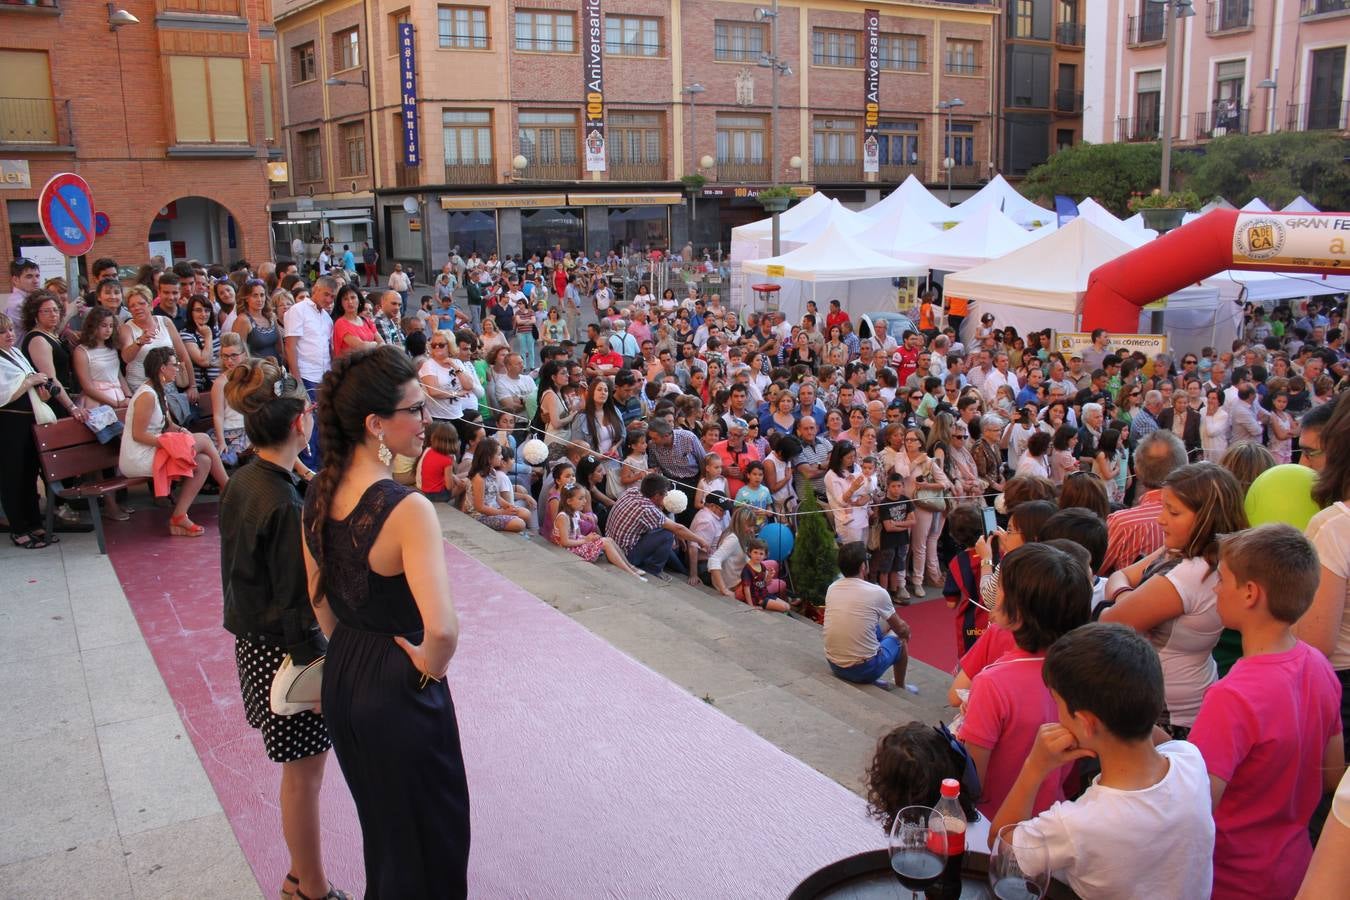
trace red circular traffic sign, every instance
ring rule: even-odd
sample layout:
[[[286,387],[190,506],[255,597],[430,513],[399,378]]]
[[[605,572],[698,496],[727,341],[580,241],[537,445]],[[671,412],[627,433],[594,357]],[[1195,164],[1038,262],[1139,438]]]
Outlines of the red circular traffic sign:
[[[94,208],[91,188],[83,178],[73,173],[61,173],[49,180],[43,188],[38,203],[39,221],[45,235],[52,245],[64,255],[74,257],[87,253],[92,247],[95,236]]]

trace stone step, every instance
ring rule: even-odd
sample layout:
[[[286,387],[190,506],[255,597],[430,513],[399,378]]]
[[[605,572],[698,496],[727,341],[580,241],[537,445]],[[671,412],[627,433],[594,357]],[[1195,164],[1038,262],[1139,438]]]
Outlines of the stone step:
[[[613,645],[843,785],[861,793],[865,770],[878,738],[897,725],[914,719],[931,723],[951,718],[944,698],[950,675],[920,661],[911,661],[907,680],[920,688],[920,695],[846,683],[832,676],[824,659],[820,626],[799,617],[765,613],[680,580],[643,584],[606,564],[592,565],[540,538],[494,532],[453,509],[438,507],[442,529],[446,539],[511,581],[609,641]]]

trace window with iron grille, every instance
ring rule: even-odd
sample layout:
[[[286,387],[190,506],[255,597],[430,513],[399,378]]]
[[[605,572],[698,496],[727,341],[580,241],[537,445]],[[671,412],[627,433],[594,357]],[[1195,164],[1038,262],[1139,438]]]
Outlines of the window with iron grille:
[[[620,56],[656,57],[661,53],[660,20],[656,18],[606,15],[605,20],[605,54]]]
[[[365,125],[363,121],[343,123],[339,127],[339,136],[342,153],[340,158],[342,162],[341,172],[342,176],[360,176],[366,174],[366,148]]]
[[[489,37],[487,21],[487,9],[483,7],[453,6],[440,6],[438,10],[438,38],[440,47],[450,49],[489,49]]]
[[[718,162],[747,163],[761,164],[767,159],[765,119],[758,116],[718,115],[716,125],[716,149]]]
[[[531,164],[542,165],[575,164],[578,160],[578,134],[576,113],[560,111],[528,111],[518,113],[520,151]]]
[[[966,166],[975,164],[974,153],[974,142],[975,124],[969,123],[953,122],[948,128],[945,146],[946,156],[952,158],[954,166]]]
[[[360,49],[359,29],[351,28],[336,33],[333,37],[333,50],[334,70],[339,71],[356,68],[361,64]]]
[[[913,120],[884,120],[878,123],[878,140],[880,165],[912,165],[918,163],[920,140],[920,122]]]
[[[856,31],[817,28],[812,30],[812,65],[824,66],[855,67],[861,65],[861,34]]]
[[[898,34],[881,34],[879,38],[878,54],[880,68],[884,70],[897,71],[922,71],[924,64],[924,40],[922,36]]]
[[[768,29],[763,23],[728,21],[717,21],[714,27],[714,52],[716,60],[756,62],[765,50]]]
[[[815,118],[813,122],[813,159],[816,164],[844,164],[857,162],[860,158],[858,151],[858,119],[840,118]]]
[[[569,13],[557,13],[541,11],[519,10],[515,13],[515,47],[516,51],[563,53],[572,53],[576,51],[574,16]]]
[[[975,41],[949,39],[946,44],[945,71],[951,74],[959,74],[972,75],[977,73],[979,69],[978,61],[981,42]]]
[[[488,110],[443,110],[444,157],[446,166],[490,165],[492,161],[491,116]]]

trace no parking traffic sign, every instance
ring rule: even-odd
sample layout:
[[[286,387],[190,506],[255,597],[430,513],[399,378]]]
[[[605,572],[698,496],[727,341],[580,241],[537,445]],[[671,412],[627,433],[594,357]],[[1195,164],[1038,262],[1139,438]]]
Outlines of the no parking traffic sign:
[[[91,249],[95,236],[94,208],[91,189],[84,179],[74,173],[61,173],[49,180],[42,190],[38,204],[39,220],[44,233],[53,246],[68,257],[79,257]]]

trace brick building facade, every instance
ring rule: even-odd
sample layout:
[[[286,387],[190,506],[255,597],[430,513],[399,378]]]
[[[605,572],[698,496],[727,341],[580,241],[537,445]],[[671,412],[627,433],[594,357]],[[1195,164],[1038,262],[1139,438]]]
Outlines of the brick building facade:
[[[404,0],[273,0],[285,105],[284,131],[291,181],[272,188],[275,235],[360,241],[372,233],[386,263],[398,259],[418,268],[441,261],[451,246],[515,254],[554,244],[603,251],[615,245],[724,247],[731,226],[764,216],[752,195],[771,182],[819,187],[861,206],[912,173],[931,185],[946,185],[946,158],[960,197],[991,177],[998,157],[996,51],[1001,35],[1001,3],[915,0],[815,0],[779,6],[775,20],[772,1],[698,0],[453,0],[417,4]],[[587,9],[599,6],[607,151],[605,172],[587,171],[585,153]],[[863,174],[864,12],[879,12],[881,172]],[[404,166],[397,26],[413,25],[420,160]],[[366,170],[339,170],[359,133]],[[773,67],[761,64],[761,55],[775,53],[780,64],[777,117],[772,114]],[[961,99],[949,134],[939,102]],[[361,67],[342,67],[353,45],[362,59]],[[685,176],[707,180],[691,200]]]
[[[8,237],[0,248],[0,262],[7,264],[23,247],[45,245],[36,217],[36,201],[44,183],[54,174],[73,170],[91,184],[97,209],[109,217],[110,226],[86,259],[110,255],[125,267],[141,264],[156,250],[170,249],[177,256],[220,261],[269,255],[267,177],[269,152],[276,157],[278,95],[271,71],[274,37],[268,0],[122,0],[114,6],[140,19],[112,30],[108,4],[70,0],[41,0],[35,5],[0,4],[0,74],[8,96],[0,99],[0,158],[7,176],[0,180],[0,229]]]

